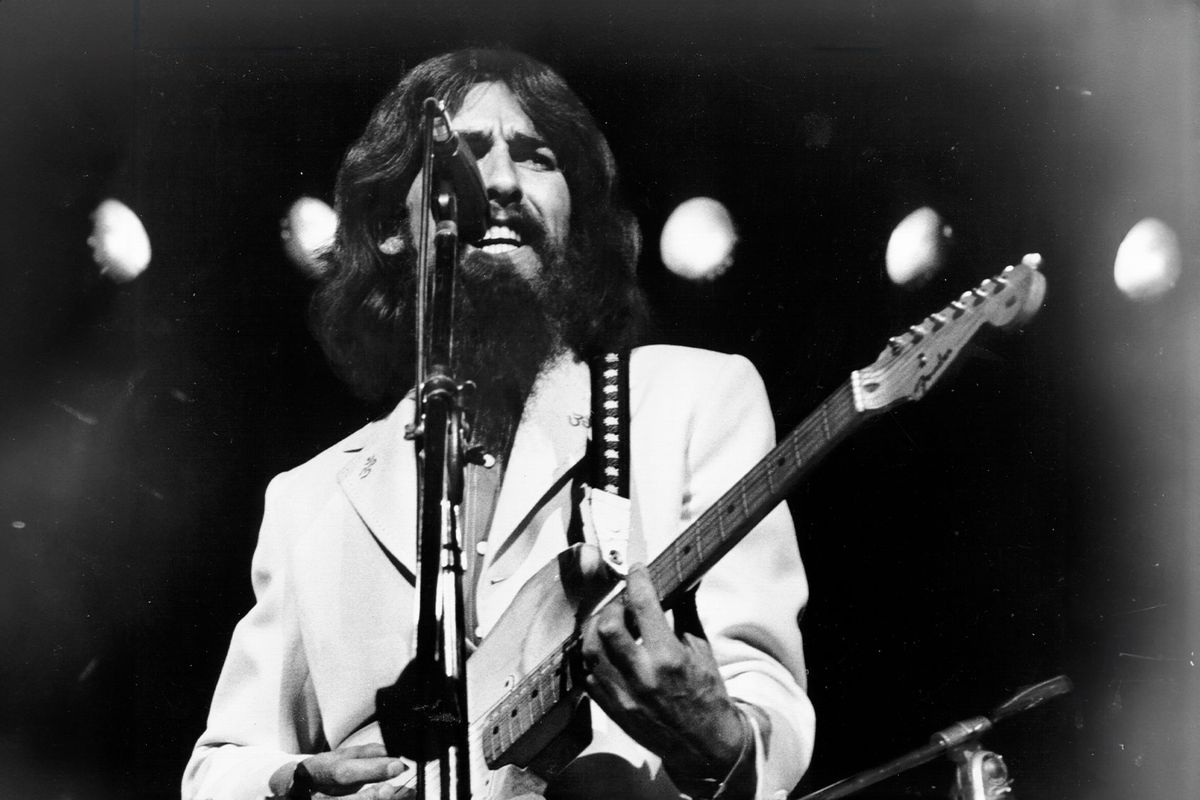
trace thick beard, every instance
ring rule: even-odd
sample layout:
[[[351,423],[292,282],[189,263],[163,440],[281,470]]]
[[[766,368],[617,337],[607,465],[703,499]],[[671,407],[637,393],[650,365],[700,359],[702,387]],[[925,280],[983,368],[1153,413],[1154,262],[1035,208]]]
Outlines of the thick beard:
[[[525,404],[540,373],[547,363],[562,348],[561,325],[547,309],[560,303],[547,303],[542,280],[531,281],[515,272],[507,261],[473,250],[462,259],[455,296],[455,374],[458,381],[471,380],[478,386],[474,401],[474,441],[496,456],[506,457]],[[562,268],[562,258],[546,253],[541,264],[544,271]]]
[[[539,239],[534,245],[540,260],[539,273],[531,279],[518,273],[510,261],[472,250],[461,259],[456,294],[455,331],[455,373],[460,381],[470,379],[476,383],[474,439],[496,457],[506,457],[527,400],[541,372],[552,358],[568,352],[578,358],[596,355],[585,350],[594,346],[595,328],[607,321],[596,319],[595,300],[609,290],[603,270],[589,260],[586,240],[572,236],[564,246],[554,247]]]

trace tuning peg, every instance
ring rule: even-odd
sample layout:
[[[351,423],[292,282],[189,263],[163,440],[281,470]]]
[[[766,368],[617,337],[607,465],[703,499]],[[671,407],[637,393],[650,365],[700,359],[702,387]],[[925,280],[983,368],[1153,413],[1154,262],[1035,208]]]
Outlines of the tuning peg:
[[[978,306],[987,299],[987,294],[983,291],[982,286],[974,289],[967,295],[972,299],[972,304]]]
[[[1036,270],[1040,270],[1043,263],[1043,259],[1041,255],[1037,253],[1030,253],[1023,256],[1021,263],[1030,268]]]
[[[892,337],[888,339],[888,344],[893,355],[899,355],[904,349],[904,343],[902,339],[898,337]]]
[[[932,331],[940,330],[946,324],[946,320],[940,313],[932,313],[928,318],[931,324]]]
[[[925,338],[925,333],[918,325],[914,325],[908,328],[914,343],[918,343]]]
[[[948,305],[954,310],[951,312],[954,319],[958,319],[967,311],[967,307],[960,301],[957,300],[952,302]]]

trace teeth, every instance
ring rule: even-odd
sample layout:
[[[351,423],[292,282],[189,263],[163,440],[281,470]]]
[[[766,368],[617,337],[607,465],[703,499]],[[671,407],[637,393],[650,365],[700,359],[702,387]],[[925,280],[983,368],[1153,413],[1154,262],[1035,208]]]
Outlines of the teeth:
[[[492,244],[486,244],[481,247],[482,252],[493,254],[503,254],[518,249],[517,245],[510,243],[494,243]]]
[[[493,226],[488,229],[482,240],[483,242],[500,240],[513,242],[520,244],[522,240],[519,234],[512,229],[506,226]]]

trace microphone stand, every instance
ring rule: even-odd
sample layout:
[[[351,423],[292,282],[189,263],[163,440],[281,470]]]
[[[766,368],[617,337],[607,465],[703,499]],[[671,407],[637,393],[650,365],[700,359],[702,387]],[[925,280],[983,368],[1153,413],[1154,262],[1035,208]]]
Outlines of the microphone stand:
[[[804,796],[799,800],[837,800],[945,754],[956,764],[956,779],[951,795],[952,800],[1011,800],[1011,780],[1001,755],[982,748],[979,738],[1002,719],[1030,709],[1052,698],[1071,691],[1072,683],[1064,674],[1023,689],[993,710],[990,717],[980,716],[960,721],[934,734],[928,744],[890,762],[864,771]]]
[[[414,420],[405,434],[417,444],[418,521],[414,657],[395,684],[377,692],[377,711],[387,752],[402,755],[417,762],[417,796],[423,800],[430,797],[426,779],[426,763],[439,763],[439,800],[471,800],[461,545],[457,528],[463,496],[465,462],[479,455],[467,449],[472,383],[460,383],[452,376],[454,285],[459,250],[458,207],[454,185],[447,177],[435,179],[432,160],[433,118],[441,107],[433,98],[426,100],[424,127],[425,149],[416,303],[418,392]],[[428,269],[428,223],[431,216],[436,220],[433,267]]]

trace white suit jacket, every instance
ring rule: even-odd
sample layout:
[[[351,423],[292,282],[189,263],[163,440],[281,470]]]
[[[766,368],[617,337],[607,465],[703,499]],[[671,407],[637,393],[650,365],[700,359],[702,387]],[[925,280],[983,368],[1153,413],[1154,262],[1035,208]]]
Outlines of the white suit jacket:
[[[387,418],[370,424],[296,469],[277,476],[267,488],[264,519],[251,569],[256,604],[236,627],[204,731],[185,771],[182,795],[188,800],[248,800],[269,796],[268,781],[274,771],[300,754],[336,748],[373,713],[375,691],[394,682],[412,653],[413,589],[380,551],[380,543],[411,571],[415,563],[415,459],[403,431],[413,412],[406,400]],[[774,445],[774,426],[760,378],[746,359],[688,348],[654,346],[635,349],[630,365],[632,560],[649,561]],[[764,711],[771,724],[757,729],[759,798],[778,797],[794,786],[808,765],[815,733],[798,622],[808,591],[789,513],[781,505],[707,574],[696,596],[699,614],[731,695]],[[564,356],[549,366],[538,380],[516,435],[490,529],[493,543],[506,539],[549,486],[584,455],[590,397],[588,366]],[[593,707],[595,741],[562,775],[561,792],[571,797],[677,797],[656,759]],[[514,548],[495,563],[485,562],[478,614],[485,632],[525,579],[566,545],[566,508],[537,515]]]

